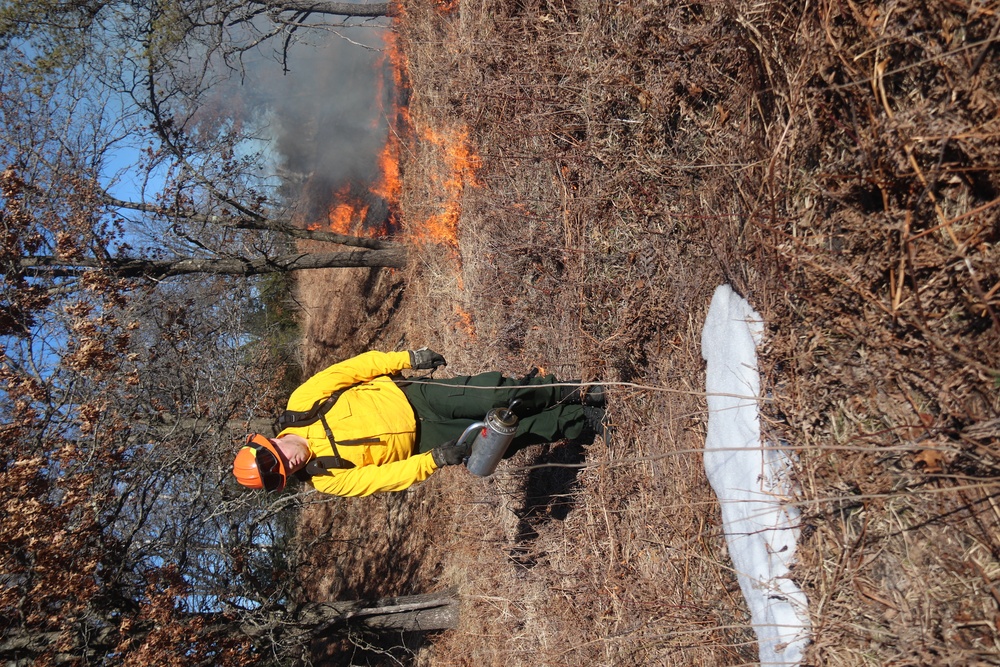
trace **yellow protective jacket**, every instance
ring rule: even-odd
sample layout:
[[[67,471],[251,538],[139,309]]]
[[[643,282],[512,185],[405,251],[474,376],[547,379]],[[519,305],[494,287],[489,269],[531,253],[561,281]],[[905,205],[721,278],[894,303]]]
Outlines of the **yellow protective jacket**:
[[[399,491],[427,478],[437,468],[430,453],[415,453],[416,425],[414,413],[403,392],[388,376],[410,367],[409,353],[405,351],[387,353],[371,351],[331,366],[313,376],[293,392],[288,401],[287,410],[307,411],[320,399],[326,398],[335,391],[358,384],[343,393],[326,415],[341,457],[355,464],[353,469],[331,470],[332,474],[312,477],[311,484],[321,492],[344,496],[363,496],[378,492]],[[285,428],[278,436],[290,433],[306,438],[314,458],[334,455],[321,420],[306,426]]]

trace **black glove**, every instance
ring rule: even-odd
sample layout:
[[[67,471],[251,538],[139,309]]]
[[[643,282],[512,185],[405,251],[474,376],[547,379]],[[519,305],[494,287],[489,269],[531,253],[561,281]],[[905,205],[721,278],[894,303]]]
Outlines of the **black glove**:
[[[433,460],[439,468],[448,465],[457,465],[462,463],[469,456],[471,448],[471,444],[466,443],[461,445],[457,445],[455,440],[451,440],[431,450]]]
[[[418,350],[413,350],[409,351],[410,363],[412,369],[435,369],[441,366],[447,365],[445,358],[441,355],[426,348],[426,347]]]

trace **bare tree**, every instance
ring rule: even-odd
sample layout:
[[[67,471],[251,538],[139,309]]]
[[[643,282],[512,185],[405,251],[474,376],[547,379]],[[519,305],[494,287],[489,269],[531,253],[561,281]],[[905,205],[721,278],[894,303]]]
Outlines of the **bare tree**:
[[[210,14],[225,24],[250,24],[260,12],[276,18],[287,12],[337,13],[346,8],[335,4],[232,3],[157,4],[143,11],[130,11],[107,27],[99,19],[102,12],[111,12],[116,3],[90,4],[60,3],[45,10],[58,16],[71,34],[43,44],[62,54],[74,53],[85,45],[90,49],[69,76],[91,76],[90,90],[78,82],[71,94],[63,89],[59,122],[72,123],[75,106],[65,100],[105,104],[112,99],[131,103],[120,118],[103,117],[57,146],[20,137],[17,161],[8,170],[9,182],[18,184],[19,205],[37,220],[50,220],[54,207],[76,206],[76,228],[61,235],[90,237],[91,242],[75,244],[71,252],[53,252],[52,243],[29,245],[8,257],[6,273],[16,280],[45,275],[62,280],[49,289],[72,290],[80,276],[102,271],[117,279],[161,279],[196,273],[242,276],[320,268],[353,267],[401,267],[406,261],[406,249],[390,241],[308,229],[289,220],[286,206],[277,200],[266,179],[261,179],[259,156],[240,147],[256,137],[242,124],[207,118],[199,102],[218,80],[209,65],[223,43],[220,36],[208,30]],[[114,146],[124,140],[148,145],[131,169],[144,173],[144,183],[157,185],[146,200],[130,201],[111,194],[102,177]],[[292,245],[301,239],[347,246],[355,250],[301,253]],[[31,35],[40,28],[35,21],[18,23],[8,15],[5,35]],[[361,16],[384,15],[388,6],[348,5]],[[12,65],[8,81],[16,84],[24,62],[33,60],[22,56],[7,59]],[[115,227],[105,246],[87,226]],[[179,16],[202,18],[178,20],[180,29],[166,30],[165,23]],[[130,56],[108,65],[109,58],[122,52],[143,54],[141,58]],[[37,103],[51,105],[58,95],[48,90]],[[40,9],[32,2],[13,3],[13,10]],[[206,69],[193,68],[190,63],[199,54],[206,59]],[[37,67],[21,76],[22,82],[39,73]],[[63,183],[55,193],[52,185],[61,178]],[[135,247],[142,238],[149,239],[145,247]]]
[[[308,16],[338,9],[335,4],[207,3],[11,2],[0,21],[3,67],[0,76],[0,135],[0,393],[0,500],[7,513],[0,529],[0,658],[9,664],[156,663],[242,665],[265,662],[276,652],[356,625],[411,630],[451,627],[456,609],[449,594],[362,603],[297,602],[287,515],[303,497],[291,494],[274,503],[237,491],[230,474],[232,450],[259,415],[275,412],[282,363],[246,321],[260,290],[255,275],[331,266],[402,266],[406,249],[390,241],[311,231],[296,224],[254,150],[254,128],[221,117],[207,118],[200,104],[248,42],[283,35],[282,54]],[[133,199],[114,194],[112,170],[122,169],[116,148],[137,147],[127,168],[142,181]],[[344,246],[319,253],[296,252],[298,239]]]
[[[51,256],[26,256],[19,259],[15,264],[24,274],[34,276],[48,275],[62,277],[83,275],[95,269],[103,269],[118,277],[162,279],[166,277],[205,273],[248,277],[270,273],[326,268],[371,267],[401,267],[405,265],[405,250],[401,247],[390,248],[337,253],[304,253],[252,259],[234,258],[174,258],[164,260],[128,257],[61,259]]]

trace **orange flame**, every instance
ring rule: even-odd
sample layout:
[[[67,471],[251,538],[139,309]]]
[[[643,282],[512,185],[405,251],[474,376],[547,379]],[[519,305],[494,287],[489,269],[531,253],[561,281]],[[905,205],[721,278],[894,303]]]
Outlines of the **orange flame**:
[[[427,129],[420,133],[421,140],[439,159],[439,173],[429,176],[428,190],[432,193],[432,213],[421,220],[406,221],[406,228],[413,241],[442,243],[454,248],[458,248],[458,226],[461,214],[461,199],[466,188],[478,187],[477,172],[481,165],[480,158],[471,150],[467,129],[460,128],[439,130]],[[404,222],[397,219],[403,189],[400,156],[408,147],[406,138],[414,135],[408,108],[404,104],[392,103],[392,108],[382,108],[374,121],[388,120],[388,133],[385,145],[377,159],[379,176],[368,187],[368,193],[387,203],[393,224]],[[349,185],[338,190],[327,213],[329,230],[345,234],[385,235],[389,230],[384,228],[366,229],[364,223],[372,198],[361,195]],[[388,32],[385,36],[384,53],[389,62],[393,88],[400,96],[406,89],[408,63],[397,43],[396,35]],[[384,62],[377,67],[380,73],[376,86],[376,99],[382,102],[385,83],[380,74],[385,71]]]
[[[371,191],[387,200],[392,205],[399,202],[402,191],[402,185],[399,161],[399,141],[396,135],[390,132],[389,138],[378,159],[380,178],[372,187]]]
[[[472,316],[457,304],[453,306],[456,316],[455,329],[463,332],[471,339],[476,339],[476,331]]]
[[[468,133],[464,127],[457,130],[447,130],[435,131],[427,128],[421,135],[424,140],[435,145],[440,152],[443,163],[443,174],[433,178],[436,186],[435,190],[440,193],[441,200],[438,205],[440,212],[431,216],[412,232],[418,240],[443,242],[455,247],[458,245],[458,224],[461,212],[461,197],[466,187],[479,187],[476,174],[481,164],[480,158],[469,148]]]
[[[420,132],[420,139],[428,145],[433,153],[440,154],[441,172],[437,175],[431,175],[428,189],[432,194],[436,211],[422,219],[406,221],[406,230],[414,241],[440,243],[458,248],[458,224],[461,212],[461,197],[465,188],[478,186],[476,173],[480,166],[480,159],[470,148],[467,129],[461,128],[456,130],[441,130],[425,129]],[[400,137],[410,136],[413,128],[408,108],[404,104],[394,111],[395,122],[383,155],[394,161],[383,165],[384,183],[376,191],[390,201],[397,201],[402,191],[398,159],[404,146]],[[394,86],[396,90],[405,90],[408,67],[406,56],[398,47],[395,34],[389,34],[386,41],[386,52],[393,66]],[[441,9],[448,10],[450,2],[440,3]]]
[[[402,91],[404,86],[403,74],[400,68],[401,59],[394,34],[389,32],[385,37],[384,57],[376,66],[375,98],[379,105],[379,112],[375,114],[372,120],[373,127],[377,127],[384,119],[388,121],[388,133],[385,145],[377,158],[378,175],[373,182],[367,185],[368,197],[347,185],[343,187],[334,195],[334,202],[327,213],[330,231],[346,234],[361,234],[371,236],[384,236],[388,234],[401,197],[402,185],[399,162],[401,147],[400,137],[406,134],[406,128],[401,126],[409,117],[399,111],[406,108],[390,103],[393,107],[389,109],[384,108],[385,93],[385,58],[392,64],[393,91]],[[365,221],[370,209],[372,197],[383,199],[389,211],[389,219],[374,221],[378,226],[370,228],[365,224],[373,221]]]
[[[402,191],[402,184],[399,160],[402,148],[402,137],[409,135],[409,111],[406,106],[394,102],[394,106],[390,114],[383,110],[383,114],[388,120],[388,133],[386,144],[378,158],[380,179],[372,188],[372,192],[384,198],[393,207],[400,202]],[[393,89],[400,96],[407,86],[405,76],[407,63],[403,54],[398,45],[395,33],[390,32],[385,35],[385,54],[392,66]],[[380,92],[379,99],[383,99]]]

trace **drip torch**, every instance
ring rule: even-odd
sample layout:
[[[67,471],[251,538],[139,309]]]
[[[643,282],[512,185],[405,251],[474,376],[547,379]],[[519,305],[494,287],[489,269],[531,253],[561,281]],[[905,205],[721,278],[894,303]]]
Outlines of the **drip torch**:
[[[472,434],[476,433],[466,465],[467,469],[476,476],[485,477],[492,475],[513,439],[517,430],[518,418],[513,409],[520,401],[515,399],[505,408],[496,408],[488,412],[483,421],[473,423],[466,429],[458,440],[458,444],[464,444]]]

